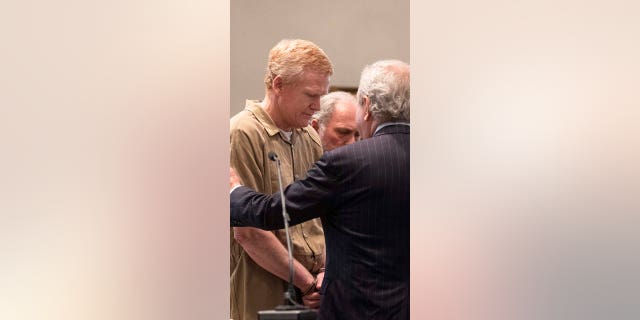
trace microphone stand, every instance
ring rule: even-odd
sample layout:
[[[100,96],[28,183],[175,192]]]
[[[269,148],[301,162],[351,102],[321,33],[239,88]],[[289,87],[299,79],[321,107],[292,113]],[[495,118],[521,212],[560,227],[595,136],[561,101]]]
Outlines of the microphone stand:
[[[280,194],[282,202],[282,212],[287,243],[289,263],[289,273],[288,290],[284,294],[284,304],[276,307],[276,310],[288,310],[292,309],[297,309],[297,305],[295,291],[293,284],[294,273],[292,251],[292,245],[289,230],[289,224],[290,218],[286,210],[286,201],[284,196],[281,169],[281,164],[280,160],[275,153],[272,152],[268,154],[271,160],[276,161]]]
[[[282,204],[282,212],[287,243],[289,263],[289,275],[288,288],[284,293],[284,304],[276,306],[274,310],[258,311],[258,320],[315,320],[318,312],[296,302],[296,298],[295,289],[293,284],[294,272],[291,240],[289,232],[289,224],[290,218],[286,210],[286,200],[284,195],[282,179],[280,158],[273,152],[269,152],[268,156],[270,160],[276,162],[281,200]]]

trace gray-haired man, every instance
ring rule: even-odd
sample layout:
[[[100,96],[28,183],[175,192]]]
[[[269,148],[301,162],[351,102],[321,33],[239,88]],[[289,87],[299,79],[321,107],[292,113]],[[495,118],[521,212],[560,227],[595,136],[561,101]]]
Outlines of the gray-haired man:
[[[314,114],[310,125],[317,131],[321,139],[323,148],[325,152],[354,142],[359,139],[359,133],[357,128],[355,114],[356,116],[357,102],[355,96],[347,92],[341,91],[336,91],[323,96],[320,101],[320,111]]]

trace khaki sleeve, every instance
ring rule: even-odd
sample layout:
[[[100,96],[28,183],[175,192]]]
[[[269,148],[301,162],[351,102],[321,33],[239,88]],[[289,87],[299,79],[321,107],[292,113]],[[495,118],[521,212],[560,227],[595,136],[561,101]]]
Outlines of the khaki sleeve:
[[[230,134],[230,165],[234,168],[241,179],[244,185],[249,187],[257,191],[262,191],[264,184],[264,174],[263,170],[264,166],[263,162],[264,157],[262,148],[259,148],[259,141],[255,141],[258,137],[252,140],[247,133],[241,130],[232,130]]]

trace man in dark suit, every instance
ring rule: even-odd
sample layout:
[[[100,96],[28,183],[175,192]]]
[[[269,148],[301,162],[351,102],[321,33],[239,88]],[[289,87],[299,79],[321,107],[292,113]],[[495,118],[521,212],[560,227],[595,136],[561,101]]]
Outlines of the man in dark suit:
[[[409,313],[409,148],[410,73],[408,64],[395,60],[385,60],[369,65],[363,70],[357,95],[359,105],[356,116],[358,127],[363,140],[325,153],[307,174],[306,178],[293,183],[285,189],[286,206],[291,226],[316,217],[321,218],[325,234],[327,256],[326,269],[320,292],[322,301],[319,313],[319,319],[409,319]],[[251,226],[266,229],[279,229],[284,227],[280,194],[265,195],[244,187],[232,168],[231,173],[231,226]]]

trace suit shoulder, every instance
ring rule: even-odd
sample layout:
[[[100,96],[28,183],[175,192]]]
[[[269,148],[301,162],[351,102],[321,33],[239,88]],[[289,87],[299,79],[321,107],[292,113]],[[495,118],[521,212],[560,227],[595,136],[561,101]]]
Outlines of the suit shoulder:
[[[334,158],[349,157],[365,157],[372,154],[390,152],[387,148],[389,145],[389,140],[394,146],[397,140],[393,141],[393,135],[385,135],[383,136],[376,136],[361,140],[335,149],[329,152]]]
[[[369,152],[369,144],[371,139],[366,139],[359,141],[343,146],[337,148],[324,153],[329,158],[335,159],[346,158],[354,158]]]

